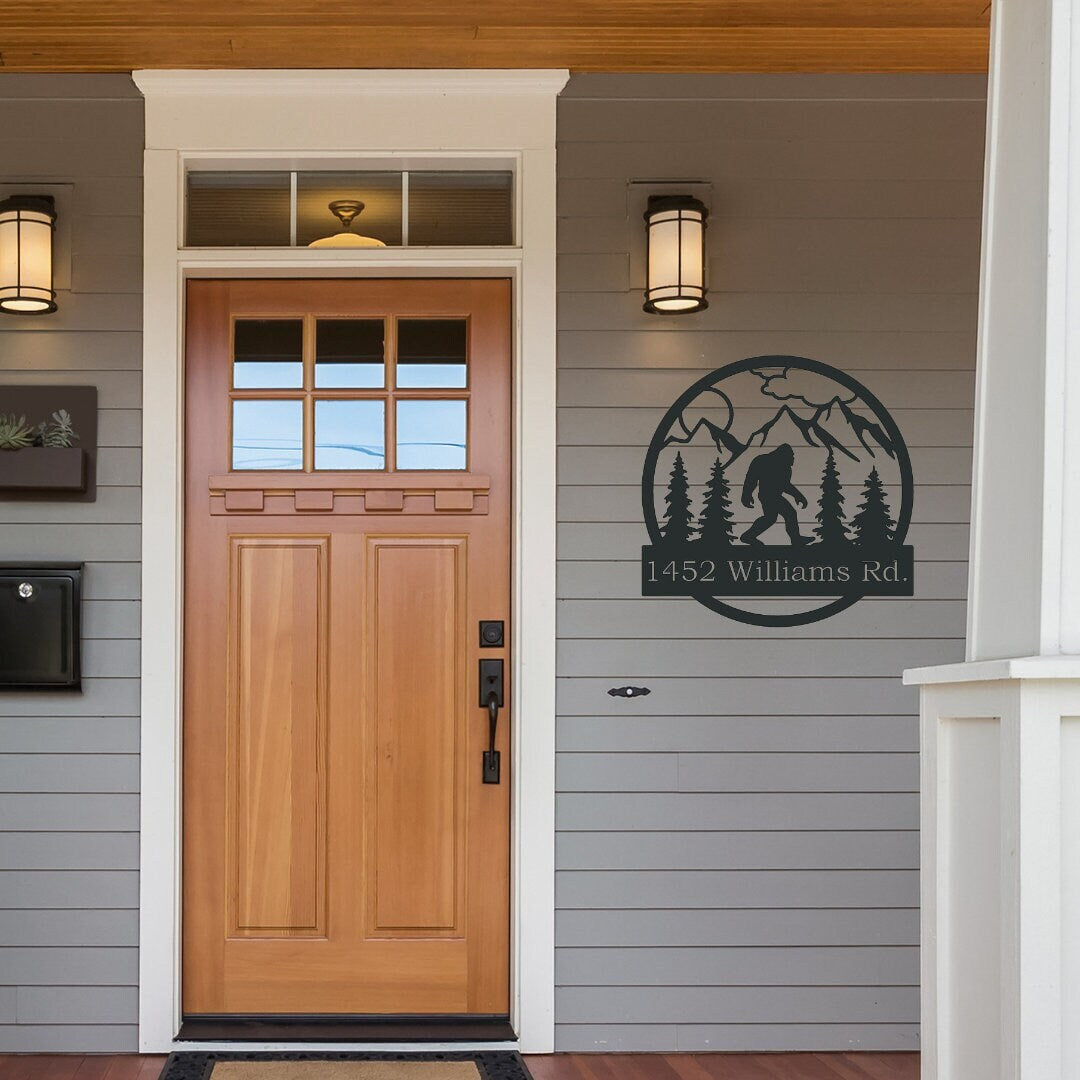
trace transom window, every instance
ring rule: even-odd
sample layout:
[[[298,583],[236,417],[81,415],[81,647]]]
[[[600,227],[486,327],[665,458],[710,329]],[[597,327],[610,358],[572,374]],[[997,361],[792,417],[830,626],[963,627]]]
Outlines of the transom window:
[[[513,173],[508,170],[463,170],[245,171],[191,171],[187,174],[185,244],[189,247],[329,247],[506,246],[514,244]]]
[[[467,318],[330,318],[310,316],[234,319],[232,337],[231,444],[232,470],[344,471],[466,470],[468,466],[469,381]]]

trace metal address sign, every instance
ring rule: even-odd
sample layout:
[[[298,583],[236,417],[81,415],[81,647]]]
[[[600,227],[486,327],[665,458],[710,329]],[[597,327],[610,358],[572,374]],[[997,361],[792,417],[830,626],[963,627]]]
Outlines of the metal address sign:
[[[914,551],[905,541],[912,514],[913,482],[908,448],[890,414],[869,390],[848,374],[815,360],[788,356],[762,356],[739,361],[712,372],[689,387],[665,414],[649,445],[642,477],[643,513],[651,543],[642,549],[642,593],[647,596],[686,596],[738,622],[774,627],[806,625],[839,613],[865,597],[911,597],[914,591]]]

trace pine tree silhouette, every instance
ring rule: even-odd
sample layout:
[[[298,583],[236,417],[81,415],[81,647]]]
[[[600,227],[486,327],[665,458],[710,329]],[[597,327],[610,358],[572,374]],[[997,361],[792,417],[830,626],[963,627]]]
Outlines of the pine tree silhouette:
[[[853,541],[856,545],[865,547],[878,546],[892,542],[895,523],[886,499],[883,485],[875,466],[870,472],[862,492],[863,500],[852,520]]]
[[[664,516],[665,522],[662,528],[663,537],[666,542],[683,543],[689,541],[694,530],[687,474],[680,451],[676,455],[668,486],[668,493],[665,498],[667,506]]]
[[[714,545],[730,545],[734,543],[733,514],[731,510],[730,488],[719,456],[712,467],[710,479],[705,488],[702,513],[699,519],[699,540]]]
[[[847,528],[844,519],[844,498],[832,448],[830,448],[821,478],[821,494],[818,504],[819,509],[815,517],[818,524],[813,530],[820,543],[828,545],[844,544],[848,542]]]

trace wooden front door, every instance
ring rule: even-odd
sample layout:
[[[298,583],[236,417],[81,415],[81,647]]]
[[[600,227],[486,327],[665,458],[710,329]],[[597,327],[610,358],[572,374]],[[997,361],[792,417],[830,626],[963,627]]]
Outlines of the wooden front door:
[[[183,798],[183,1008],[185,1015],[290,1014],[507,1014],[509,998],[509,650],[481,643],[480,620],[509,620],[511,388],[509,283],[503,280],[193,281],[187,288]],[[497,715],[501,783],[483,782],[490,721],[479,687],[479,661],[503,660],[505,705]]]

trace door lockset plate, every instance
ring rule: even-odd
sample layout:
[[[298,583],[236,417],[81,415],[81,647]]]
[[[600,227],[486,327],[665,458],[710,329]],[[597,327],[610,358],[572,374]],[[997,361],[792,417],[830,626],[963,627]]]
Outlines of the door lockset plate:
[[[503,707],[504,681],[503,673],[504,663],[502,659],[480,659],[479,664],[479,706],[487,708],[489,701],[489,697],[493,692],[496,696],[498,707]]]

